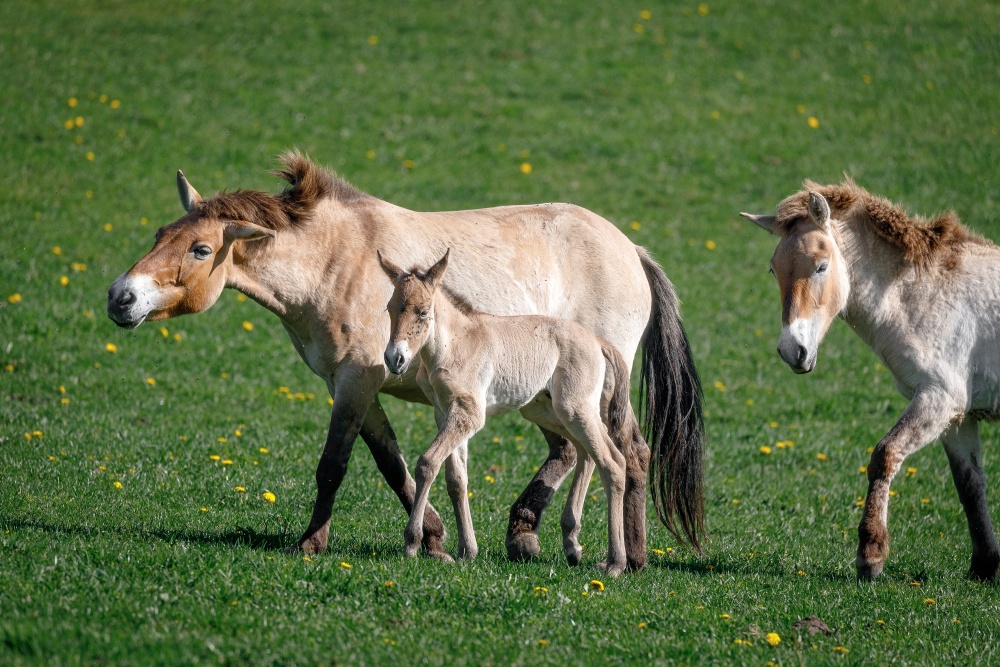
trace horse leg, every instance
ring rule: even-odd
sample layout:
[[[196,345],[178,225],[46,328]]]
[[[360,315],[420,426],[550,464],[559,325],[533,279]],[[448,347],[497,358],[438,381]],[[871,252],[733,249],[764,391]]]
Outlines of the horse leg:
[[[625,547],[623,510],[626,481],[625,457],[617,448],[608,436],[603,424],[599,419],[589,419],[577,412],[580,417],[579,421],[571,421],[566,424],[567,428],[579,441],[588,454],[595,462],[605,488],[607,499],[608,523],[608,557],[599,566],[612,578],[624,573],[628,563]]]
[[[986,481],[982,466],[981,449],[978,420],[968,417],[963,422],[948,429],[942,438],[949,461],[955,485],[967,516],[972,544],[972,559],[968,576],[973,579],[990,580],[996,579],[1000,562],[1000,552],[986,501]]]
[[[408,515],[412,512],[415,493],[415,484],[408,471],[405,459],[401,452],[395,435],[377,395],[368,409],[360,430],[360,435],[369,448],[379,470],[392,490],[397,495]],[[431,556],[446,557],[443,542],[446,532],[440,516],[429,503],[425,511],[423,547]]]
[[[956,406],[955,401],[946,394],[938,391],[927,391],[916,394],[898,422],[873,450],[867,472],[869,484],[861,521],[858,528],[859,542],[856,561],[859,580],[869,580],[878,576],[882,571],[888,552],[888,540],[887,517],[890,485],[906,457],[936,439],[961,412]]]
[[[540,553],[540,545],[537,534],[543,511],[549,504],[555,492],[576,464],[576,450],[569,440],[540,426],[539,427],[549,446],[549,455],[530,482],[511,507],[506,542],[508,558],[513,561],[524,561],[529,560]]]
[[[632,437],[629,443],[620,443],[625,457],[626,481],[624,497],[624,538],[629,570],[636,571],[643,570],[647,560],[646,539],[646,484],[650,452],[649,448],[642,436],[637,422],[633,419]]]
[[[570,566],[578,565],[582,556],[582,549],[578,539],[581,526],[581,517],[590,481],[595,465],[593,459],[586,455],[585,450],[577,449],[577,464],[571,487],[561,519],[564,552]]]
[[[297,545],[297,549],[309,554],[319,553],[325,550],[328,542],[330,521],[334,499],[346,473],[353,446],[369,406],[374,399],[382,379],[381,370],[376,372],[345,364],[339,368],[333,381],[329,383],[334,400],[327,440],[316,471],[317,494],[313,512],[309,525]]]
[[[452,453],[480,429],[485,420],[482,411],[470,407],[463,402],[456,401],[449,410],[445,423],[430,446],[419,458],[415,470],[415,480],[416,486],[414,506],[404,533],[404,550],[407,556],[416,556],[423,537],[423,521],[431,484],[436,477],[442,464]]]
[[[462,559],[474,559],[478,552],[478,547],[474,530],[469,503],[467,463],[468,453],[468,440],[462,442],[448,458],[445,463],[445,470],[448,492],[452,502],[458,528],[458,557]]]

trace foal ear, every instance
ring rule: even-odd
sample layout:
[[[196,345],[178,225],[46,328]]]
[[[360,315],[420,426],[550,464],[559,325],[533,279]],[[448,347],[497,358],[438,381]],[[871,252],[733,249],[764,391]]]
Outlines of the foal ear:
[[[428,269],[425,275],[425,279],[434,289],[438,286],[448,265],[450,251],[450,247],[438,262]]]
[[[186,211],[191,212],[197,204],[201,202],[202,198],[199,194],[188,181],[181,170],[177,171],[177,185],[181,203],[183,207]]]
[[[394,283],[398,281],[399,277],[405,273],[403,270],[384,257],[378,249],[377,254],[379,261],[381,267],[386,274]]]
[[[230,221],[225,224],[224,237],[231,240],[252,241],[267,238],[274,238],[276,235],[275,231],[250,223],[242,221]]]
[[[751,221],[772,234],[777,233],[775,229],[776,216],[753,215],[745,212],[741,212],[740,215],[745,218]]]
[[[809,196],[808,211],[810,218],[818,227],[826,232],[830,231],[831,226],[830,222],[831,212],[828,202],[823,196],[815,192],[810,192]]]

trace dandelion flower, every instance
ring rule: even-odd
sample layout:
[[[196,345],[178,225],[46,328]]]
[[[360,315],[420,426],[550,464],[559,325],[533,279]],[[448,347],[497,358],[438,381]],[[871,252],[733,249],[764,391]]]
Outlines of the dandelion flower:
[[[65,129],[67,130],[71,130],[75,128],[75,124],[73,119],[67,119],[64,124]]]
[[[76,107],[78,103],[78,99],[75,97],[70,97],[67,102],[68,106],[72,108]]]
[[[395,586],[395,582],[391,580],[389,580],[384,583],[384,587],[391,588]]]
[[[541,647],[545,647],[549,644],[548,640],[544,639],[540,639],[539,638],[538,643]]]
[[[366,155],[367,159],[371,160],[375,159],[376,155],[376,153],[374,150],[370,150],[366,152]]]
[[[145,377],[145,382],[147,385],[154,386],[156,385],[156,381],[154,378],[150,377]]]
[[[806,572],[802,570],[799,570],[796,572],[797,576],[806,576],[807,573]]]
[[[62,254],[62,250],[60,246],[54,246],[52,249],[52,253],[58,256]]]
[[[920,587],[922,586],[921,582],[916,581],[912,581],[909,585],[912,587]]]
[[[484,480],[491,484],[495,484],[495,478],[490,475],[486,475]]]
[[[206,507],[201,507],[199,508],[201,512],[205,512],[205,513],[209,512],[209,509]]]
[[[649,550],[651,551],[650,552],[657,555],[665,555],[665,552],[661,549],[653,548]]]
[[[818,453],[816,456],[817,459],[821,461],[827,461],[830,459],[829,458],[826,454],[822,453]]]
[[[218,437],[217,440],[220,443],[226,443],[227,441],[228,440],[224,437]]]
[[[709,8],[707,4],[702,3],[698,5],[698,12],[700,16],[705,16],[709,14]]]
[[[110,223],[105,223],[103,227],[104,231],[109,232],[113,231],[113,225]],[[90,159],[92,158],[87,158]]]
[[[813,129],[817,129],[820,124],[818,118],[814,117],[809,117],[807,120],[808,126]]]
[[[113,485],[116,489],[122,489],[123,487],[122,483],[119,481],[115,481],[114,480]]]
[[[768,446],[764,445],[759,448],[760,453],[765,455],[769,455],[772,453],[772,449]]]
[[[644,621],[639,623],[638,623],[637,627],[640,629],[644,629],[648,627],[648,623]]]
[[[708,239],[710,240],[706,240],[705,245],[706,249],[711,250],[713,250],[717,248],[716,243],[714,240]]]
[[[734,640],[734,644],[738,645],[753,646],[752,642],[748,640],[738,638]]]
[[[776,646],[781,643],[781,639],[778,633],[772,632],[767,633],[765,638],[768,644],[772,646]]]
[[[110,342],[105,345],[105,347],[106,351],[110,353],[117,353],[118,349],[116,345]]]
[[[849,649],[845,647],[841,646],[837,646],[832,649],[835,652],[837,652],[845,654],[849,652]]]
[[[376,35],[370,35],[367,39],[368,44],[373,46],[378,44],[379,40],[378,36]]]
[[[22,301],[22,295],[19,293],[13,293],[7,297],[7,301],[11,304],[16,304]]]
[[[260,447],[259,450],[259,452],[263,454],[267,454],[269,453],[269,449],[264,447]]]
[[[221,460],[221,456],[216,454],[209,455],[209,459],[213,461],[219,461]]]
[[[641,225],[638,221],[634,221],[629,224],[630,228],[634,231],[638,231],[641,229]]]
[[[308,556],[304,556],[303,559],[306,562],[312,562],[312,559]]]
[[[907,477],[914,476],[917,472],[917,468],[913,467],[908,467],[905,472],[905,476]]]
[[[714,382],[713,386],[718,390],[721,392],[725,392],[727,388],[724,382],[718,380]]]
[[[233,463],[234,462],[230,459],[225,459],[221,460],[221,462],[222,465],[232,465]]]
[[[921,501],[922,504],[928,504],[930,503],[930,499],[928,498],[922,498]]]
[[[728,620],[730,619],[730,615],[726,613],[723,613],[719,615],[722,620]]]
[[[869,86],[872,82],[872,78],[870,75],[866,74],[862,77],[864,83]]]
[[[589,584],[592,589],[599,591],[605,591],[605,585],[599,580],[590,580]]]
[[[523,162],[520,166],[520,171],[524,174],[531,174],[533,170],[532,165],[528,162]]]
[[[343,569],[352,569],[352,565],[346,562],[342,561],[341,560],[340,565]]]
[[[863,465],[861,466],[859,466],[859,473],[867,473],[867,466]]]
[[[407,159],[403,161],[403,163],[404,168],[411,169],[413,168],[415,163],[412,159]]]
[[[121,102],[117,99],[115,99],[110,102],[110,108],[114,109],[118,109],[121,105]]]
[[[276,503],[276,498],[275,494],[269,491],[267,491],[262,494],[262,498],[266,501],[270,503]]]
[[[241,493],[245,493],[246,491],[245,487],[241,486],[236,486],[235,489],[235,491]]]
[[[928,598],[923,600],[924,604],[929,605],[936,605],[936,601],[932,598]]]
[[[252,323],[248,321],[244,321],[242,324],[243,329],[249,332],[254,330],[254,326]]]
[[[652,15],[651,11],[647,10],[642,10],[640,13],[640,18],[644,20],[648,20],[650,19]]]
[[[59,278],[59,283],[61,286],[65,286],[69,284],[69,277],[64,275]]]

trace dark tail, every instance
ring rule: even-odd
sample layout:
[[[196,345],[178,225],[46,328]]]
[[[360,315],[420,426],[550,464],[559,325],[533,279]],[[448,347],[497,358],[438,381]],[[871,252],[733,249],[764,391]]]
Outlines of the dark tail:
[[[636,246],[637,251],[652,292],[652,311],[642,345],[640,384],[640,411],[647,440],[652,450],[652,461],[649,469],[651,492],[658,518],[679,541],[681,531],[700,553],[704,529],[702,480],[702,459],[705,437],[702,403],[702,389],[679,313],[679,304],[673,286],[662,269],[643,248]]]
[[[601,340],[602,351],[607,363],[608,371],[612,376],[614,385],[613,391],[609,401],[607,423],[609,434],[616,445],[620,447],[629,443],[632,431],[630,427],[631,407],[629,400],[630,396],[630,377],[627,365],[620,352],[609,342]]]

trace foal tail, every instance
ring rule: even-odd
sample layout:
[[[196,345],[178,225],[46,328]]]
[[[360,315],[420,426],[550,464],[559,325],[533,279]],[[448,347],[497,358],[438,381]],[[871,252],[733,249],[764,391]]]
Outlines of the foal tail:
[[[702,403],[702,389],[679,313],[679,303],[672,285],[662,269],[643,248],[635,246],[652,293],[652,312],[642,344],[640,381],[640,413],[652,453],[652,459],[649,471],[652,497],[659,519],[680,542],[682,531],[692,546],[700,552],[704,528],[702,478],[702,457],[705,437]]]
[[[613,442],[625,454],[632,437],[634,420],[631,420],[632,414],[629,398],[630,392],[630,376],[628,367],[621,353],[610,342],[601,339],[602,352],[607,365],[606,373],[610,375],[613,382],[613,389],[607,408],[607,428]]]

